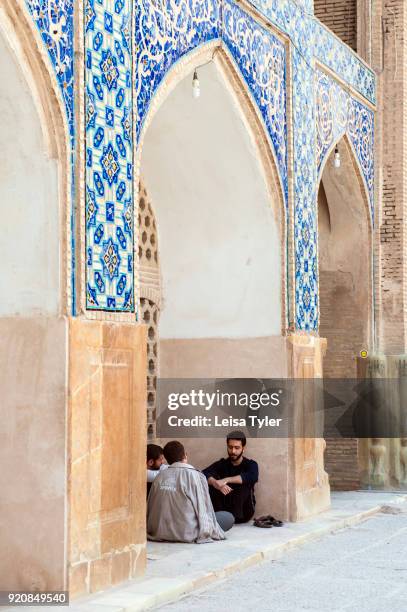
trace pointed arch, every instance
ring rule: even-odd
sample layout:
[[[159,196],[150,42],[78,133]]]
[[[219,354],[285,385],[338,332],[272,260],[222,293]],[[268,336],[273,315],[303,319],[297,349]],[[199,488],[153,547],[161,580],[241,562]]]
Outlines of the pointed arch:
[[[359,182],[363,200],[364,207],[367,217],[369,225],[371,231],[373,231],[374,220],[372,216],[372,211],[370,199],[369,189],[364,176],[356,151],[347,131],[348,130],[343,130],[332,143],[325,153],[324,158],[321,164],[317,178],[316,187],[317,196],[324,172],[329,160],[330,160],[333,152],[340,143],[344,142],[346,148],[349,153],[355,173]]]
[[[318,213],[318,279],[319,311],[327,288],[321,286],[321,243],[324,231],[336,237],[330,248],[332,257],[332,248],[336,245],[337,249],[341,249],[343,258],[348,251],[348,265],[330,266],[345,273],[352,270],[351,258],[359,252],[358,261],[358,273],[361,277],[354,287],[359,286],[358,292],[365,291],[365,298],[359,306],[367,323],[365,331],[365,342],[371,347],[373,342],[374,326],[374,264],[373,241],[373,225],[370,208],[369,193],[354,149],[347,133],[343,133],[332,145],[321,168],[317,183]],[[320,195],[321,185],[324,189],[329,218],[329,228],[321,229],[320,206],[321,202]],[[338,146],[342,161],[341,170],[329,166],[333,160],[333,152]],[[365,262],[365,268],[361,263],[363,258]],[[324,328],[323,324],[320,319],[320,327]],[[328,217],[324,215],[325,222]],[[328,345],[328,358],[330,348]]]
[[[231,54],[222,41],[216,40],[205,44],[188,53],[175,63],[167,73],[157,89],[144,119],[136,152],[135,175],[135,205],[134,216],[138,219],[138,201],[139,195],[137,191],[140,178],[140,168],[145,137],[149,127],[159,109],[171,93],[183,79],[192,73],[195,67],[204,65],[213,61],[217,69],[221,73],[223,82],[227,89],[231,93],[245,127],[254,146],[264,174],[274,218],[279,230],[281,257],[281,297],[282,313],[281,330],[282,334],[286,334],[288,309],[287,246],[287,230],[288,226],[287,211],[284,195],[284,189],[278,167],[275,150],[257,105]]]

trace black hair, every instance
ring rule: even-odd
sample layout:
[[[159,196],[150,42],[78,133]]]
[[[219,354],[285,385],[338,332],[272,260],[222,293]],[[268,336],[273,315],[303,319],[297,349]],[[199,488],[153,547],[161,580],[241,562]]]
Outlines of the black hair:
[[[242,446],[245,447],[246,445],[246,437],[244,433],[242,431],[238,430],[234,430],[228,434],[226,438],[227,442],[230,440],[239,440],[242,442]]]
[[[147,447],[147,461],[152,460],[158,460],[163,453],[163,449],[161,446],[154,444],[148,444]]]
[[[173,440],[167,443],[163,450],[165,459],[169,465],[175,462],[182,461],[185,457],[185,449],[183,445],[178,441]]]

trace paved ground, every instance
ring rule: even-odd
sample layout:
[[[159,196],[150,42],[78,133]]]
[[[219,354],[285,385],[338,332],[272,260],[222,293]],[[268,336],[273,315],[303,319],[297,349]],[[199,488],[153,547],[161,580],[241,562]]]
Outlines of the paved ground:
[[[191,610],[225,612],[298,612],[302,610],[332,612],[340,610],[394,612],[407,612],[407,593],[402,589],[407,577],[407,568],[404,550],[407,546],[407,493],[357,491],[353,492],[332,493],[330,509],[302,522],[287,523],[281,528],[257,529],[250,524],[235,526],[229,533],[226,541],[207,544],[176,544],[149,542],[147,570],[143,578],[126,582],[105,591],[72,602],[66,612],[141,612],[165,604],[163,610],[176,611]],[[376,519],[365,522],[384,508],[400,508],[401,515],[382,515]],[[210,585],[213,589],[202,594],[199,590]],[[46,612],[61,612],[60,608],[49,607]],[[5,607],[0,612],[15,612],[15,608]],[[180,600],[187,593],[194,593],[188,599]],[[342,530],[360,525],[358,529]]]
[[[208,612],[301,612],[337,612],[341,611],[374,612],[407,612],[407,510],[401,506],[388,510],[399,514],[381,513],[354,527],[350,527],[324,537],[319,541],[305,544],[301,549],[289,551],[280,560],[268,561],[239,573],[202,591],[198,592],[174,603],[159,607],[161,612],[189,612],[193,611]]]

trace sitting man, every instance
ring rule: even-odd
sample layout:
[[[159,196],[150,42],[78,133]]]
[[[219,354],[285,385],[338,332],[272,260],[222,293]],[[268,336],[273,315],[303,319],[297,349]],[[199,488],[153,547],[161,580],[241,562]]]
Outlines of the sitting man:
[[[202,543],[225,539],[224,532],[231,528],[234,522],[232,515],[226,512],[221,512],[216,516],[213,509],[205,476],[199,471],[187,463],[187,456],[183,445],[177,441],[171,441],[166,444],[163,453],[170,467],[161,473],[153,481],[148,499],[147,516],[147,527],[148,539],[156,541],[187,542]]]
[[[169,466],[163,461],[165,461],[162,447],[158,445],[154,444],[148,444],[147,447],[147,497],[151,488],[151,485],[154,480],[162,470],[167,468]]]
[[[236,523],[243,523],[249,521],[254,515],[255,507],[254,486],[258,479],[258,464],[253,460],[248,459],[243,456],[246,444],[246,438],[244,433],[240,431],[233,431],[227,435],[227,446],[228,458],[222,458],[202,471],[208,479],[211,500],[215,511],[227,511],[233,514]]]

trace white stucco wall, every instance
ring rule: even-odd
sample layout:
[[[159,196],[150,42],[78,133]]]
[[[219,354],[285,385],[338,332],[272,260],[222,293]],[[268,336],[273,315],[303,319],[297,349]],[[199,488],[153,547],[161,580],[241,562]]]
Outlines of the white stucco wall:
[[[57,163],[46,157],[39,117],[26,82],[11,50],[8,46],[0,29],[0,81],[1,85],[0,106],[0,209],[1,213],[0,236],[0,316],[44,314],[58,313],[60,298],[59,221],[57,175]]]
[[[155,210],[158,226],[164,304],[160,321],[160,338],[251,337],[279,335],[281,330],[280,243],[262,168],[256,157],[256,150],[232,97],[214,63],[199,70],[201,96],[199,100],[192,99],[192,74],[181,82],[160,108],[146,134],[141,171]]]

